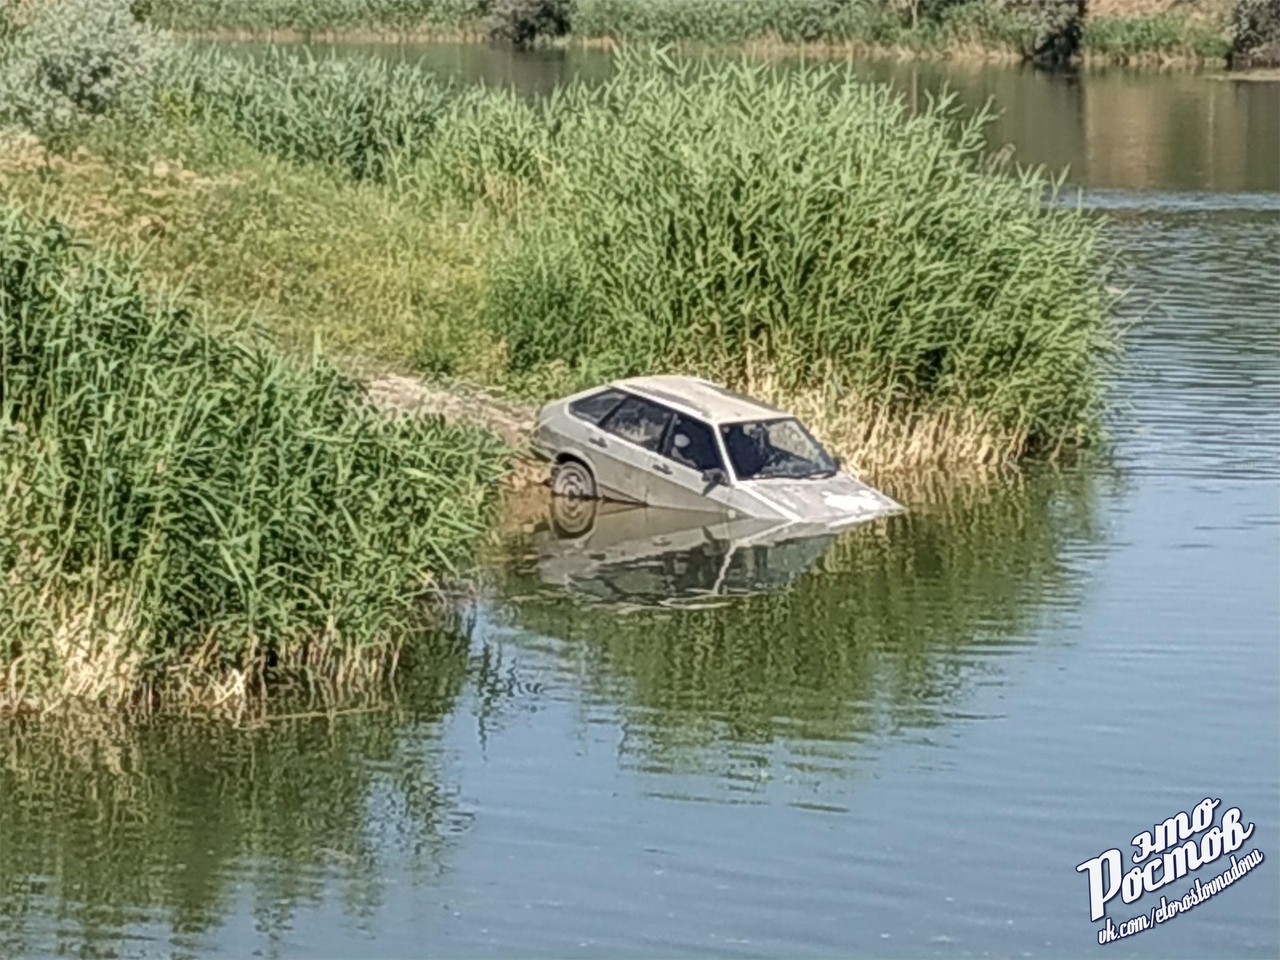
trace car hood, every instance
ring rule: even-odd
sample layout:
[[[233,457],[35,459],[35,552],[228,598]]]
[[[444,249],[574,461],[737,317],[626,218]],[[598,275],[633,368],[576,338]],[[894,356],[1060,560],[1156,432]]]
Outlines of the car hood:
[[[800,480],[759,480],[742,483],[741,487],[794,523],[813,524],[834,528],[902,511],[902,507],[890,497],[846,474],[838,474],[831,478]]]

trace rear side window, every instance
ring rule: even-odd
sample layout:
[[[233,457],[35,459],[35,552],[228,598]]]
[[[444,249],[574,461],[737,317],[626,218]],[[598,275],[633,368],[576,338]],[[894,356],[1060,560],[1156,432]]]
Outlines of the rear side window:
[[[712,429],[704,423],[677,414],[664,451],[665,455],[680,464],[701,471],[719,468],[723,470],[723,462]]]
[[[582,420],[598,425],[626,396],[623,392],[615,389],[606,390],[581,398],[569,404],[569,412],[574,416]]]
[[[660,448],[667,428],[673,416],[672,411],[652,402],[633,396],[626,396],[622,403],[600,423],[600,428],[656,453]]]

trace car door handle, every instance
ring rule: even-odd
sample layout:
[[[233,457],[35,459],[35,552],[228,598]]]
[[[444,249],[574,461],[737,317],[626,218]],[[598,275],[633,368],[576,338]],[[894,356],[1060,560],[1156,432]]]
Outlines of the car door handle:
[[[653,469],[657,472],[668,475],[672,472],[670,468],[664,464],[660,463],[653,464]]]
[[[607,446],[606,442],[603,438],[595,437],[589,438],[589,442],[594,445],[601,448],[605,448]]]

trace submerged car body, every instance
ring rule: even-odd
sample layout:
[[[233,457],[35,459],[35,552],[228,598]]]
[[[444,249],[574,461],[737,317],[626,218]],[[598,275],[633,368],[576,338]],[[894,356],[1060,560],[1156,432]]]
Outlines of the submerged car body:
[[[902,510],[895,501],[846,473],[794,416],[703,379],[680,376],[652,376],[621,380],[555,401],[540,409],[531,443],[535,453],[554,463],[553,492],[559,496],[610,499],[676,509],[785,522],[800,527],[832,529]]]
[[[838,534],[829,530],[814,536],[795,536],[793,524],[752,518],[729,519],[726,515],[551,497],[548,522],[533,535],[539,577],[545,585],[623,608],[715,606],[735,597],[783,590],[821,558]]]

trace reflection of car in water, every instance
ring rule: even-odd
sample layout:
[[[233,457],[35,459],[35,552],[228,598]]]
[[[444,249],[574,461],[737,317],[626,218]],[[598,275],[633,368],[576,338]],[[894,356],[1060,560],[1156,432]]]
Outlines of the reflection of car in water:
[[[679,376],[651,376],[622,380],[547,404],[540,410],[530,443],[535,453],[553,463],[552,488],[555,496],[573,499],[605,498],[667,508],[719,513],[728,517],[784,521],[820,533],[902,510],[895,501],[847,473],[795,417],[705,380]]]
[[[731,519],[718,515],[552,497],[548,527],[535,535],[539,576],[544,582],[608,602],[641,605],[688,605],[708,600],[784,588],[823,555],[835,534],[796,538],[789,523],[748,518]]]

